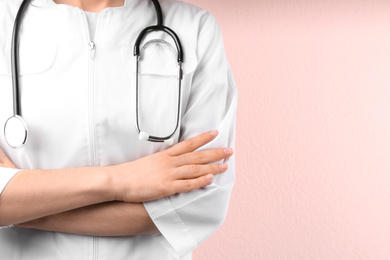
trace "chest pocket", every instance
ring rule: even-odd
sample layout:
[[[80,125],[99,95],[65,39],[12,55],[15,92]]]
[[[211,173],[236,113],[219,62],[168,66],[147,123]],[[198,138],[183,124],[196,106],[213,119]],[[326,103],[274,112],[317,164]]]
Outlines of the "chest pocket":
[[[160,136],[168,136],[175,130],[178,112],[179,79],[178,81],[179,69],[177,59],[177,52],[176,47],[169,42],[162,39],[152,39],[143,44],[140,53],[138,77],[139,105],[139,122],[141,130],[151,135]],[[184,61],[182,65],[183,74],[183,78],[181,82],[181,115],[185,107],[190,93],[192,77],[197,65],[197,59],[195,49],[183,46],[184,50]],[[129,49],[124,51],[124,55],[127,59],[125,63],[130,74],[134,79],[134,90],[135,86],[136,69],[135,60],[132,53],[133,45]]]
[[[53,65],[55,58],[57,54],[57,45],[52,43],[45,43],[39,42],[35,43],[30,41],[31,42],[25,42],[20,44],[19,53],[19,64],[20,76],[24,76],[38,74],[46,71],[50,69]],[[11,45],[0,45],[0,76],[7,76],[11,77]]]

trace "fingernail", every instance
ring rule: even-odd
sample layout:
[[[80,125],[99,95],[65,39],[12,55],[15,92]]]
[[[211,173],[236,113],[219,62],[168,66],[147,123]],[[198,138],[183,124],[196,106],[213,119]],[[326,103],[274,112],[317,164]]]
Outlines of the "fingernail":
[[[223,170],[228,168],[228,165],[225,163],[221,164],[219,164],[219,168]]]
[[[206,179],[210,180],[213,179],[213,174],[208,174],[207,176],[206,174]]]
[[[216,130],[214,130],[210,132],[210,135],[215,136],[219,135],[218,134],[218,131]]]
[[[225,148],[224,151],[226,154],[230,154],[233,153],[233,149],[231,148]]]

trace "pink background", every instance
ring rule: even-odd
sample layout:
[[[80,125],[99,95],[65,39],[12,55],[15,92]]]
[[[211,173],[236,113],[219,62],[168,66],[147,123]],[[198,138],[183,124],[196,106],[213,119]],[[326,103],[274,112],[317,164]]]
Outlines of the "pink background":
[[[237,178],[227,219],[220,229],[194,252],[194,259],[228,260],[233,259],[333,259],[347,260],[351,259],[388,260],[390,255],[390,1],[386,0],[219,0],[185,0],[208,10],[215,15],[222,28],[228,58],[235,76],[239,91],[239,106],[237,118],[236,170]]]

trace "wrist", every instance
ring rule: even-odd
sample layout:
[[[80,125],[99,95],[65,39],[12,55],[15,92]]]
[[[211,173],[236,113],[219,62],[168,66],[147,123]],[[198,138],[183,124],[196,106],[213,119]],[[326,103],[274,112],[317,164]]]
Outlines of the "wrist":
[[[99,176],[98,190],[102,197],[104,201],[111,201],[116,200],[116,191],[115,176],[113,168],[113,166],[103,166],[101,167],[96,167],[96,171]]]
[[[123,191],[122,193],[123,180],[120,176],[120,172],[121,165],[114,165],[112,166],[108,166],[104,167],[103,172],[104,175],[106,180],[103,188],[103,192],[105,192],[111,201],[123,201]]]

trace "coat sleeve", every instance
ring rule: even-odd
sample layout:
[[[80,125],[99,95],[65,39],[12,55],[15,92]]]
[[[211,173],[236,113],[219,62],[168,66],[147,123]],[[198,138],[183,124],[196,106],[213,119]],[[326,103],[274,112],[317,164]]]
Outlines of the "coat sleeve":
[[[237,90],[231,70],[227,61],[224,49],[221,30],[213,15],[207,12],[206,21],[200,32],[197,52],[198,60],[198,65],[195,71],[188,105],[182,119],[180,142],[206,131],[217,129],[220,134],[212,141],[198,150],[204,150],[229,147],[235,148],[235,127],[237,103]],[[197,190],[185,193],[177,194],[157,200],[144,203],[146,209],[160,232],[156,237],[169,252],[177,258],[187,255],[214,233],[223,223],[226,217],[231,192],[235,179],[235,155],[223,161],[228,164],[228,169],[225,173],[216,175],[212,184]]]
[[[3,190],[11,179],[12,179],[14,175],[20,171],[20,169],[17,169],[0,167],[0,197]],[[12,226],[0,226],[0,229],[10,227]]]

